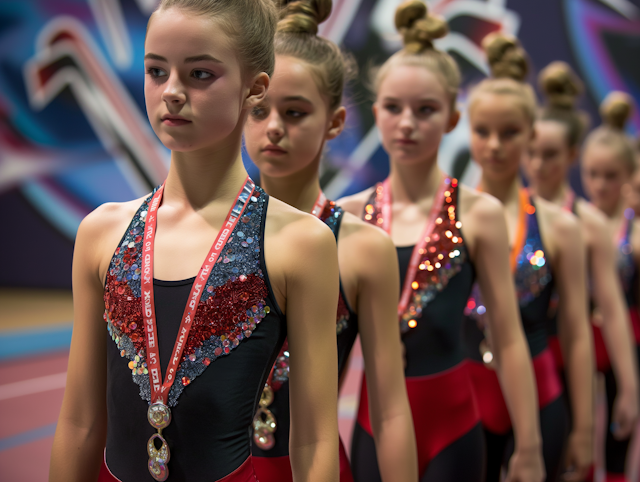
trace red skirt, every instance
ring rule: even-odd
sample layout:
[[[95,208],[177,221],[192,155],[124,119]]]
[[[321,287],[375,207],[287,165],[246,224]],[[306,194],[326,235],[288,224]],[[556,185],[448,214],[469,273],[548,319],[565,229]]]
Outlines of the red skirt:
[[[257,482],[256,477],[252,463],[252,457],[249,456],[242,465],[230,474],[215,482]],[[122,482],[118,478],[113,475],[106,464],[106,451],[103,458],[103,462],[100,473],[98,478],[98,482]]]
[[[463,361],[449,370],[437,374],[420,377],[407,377],[405,380],[412,413],[418,453],[419,473],[424,474],[430,461],[445,448],[471,430],[481,419],[473,396],[467,361]],[[359,424],[369,435],[373,436],[369,415],[368,395],[366,385],[366,378],[363,377],[359,408],[357,418]]]
[[[471,376],[474,392],[479,408],[483,425],[488,431],[497,434],[505,434],[511,430],[512,426],[506,403],[503,396],[497,375],[495,371],[478,362],[472,361],[470,367]],[[563,390],[562,385],[555,364],[554,358],[550,349],[546,349],[532,359],[536,380],[538,396],[538,405],[541,410],[561,395]]]
[[[293,482],[293,480],[289,456],[271,457],[259,457],[253,456],[252,460],[256,475],[259,482]],[[354,480],[352,475],[349,461],[341,439],[339,439],[340,482],[353,482]]]

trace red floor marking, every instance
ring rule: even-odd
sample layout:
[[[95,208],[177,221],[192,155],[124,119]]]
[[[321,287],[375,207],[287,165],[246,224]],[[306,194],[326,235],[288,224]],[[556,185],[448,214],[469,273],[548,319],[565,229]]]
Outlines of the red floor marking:
[[[0,413],[12,415],[7,417],[3,416],[2,424],[0,424],[0,439],[19,434],[26,431],[35,429],[53,423],[57,421],[64,393],[64,389],[59,389],[37,394],[28,395],[0,401]]]
[[[50,459],[53,437],[47,437],[47,438],[0,452],[0,480],[15,482],[44,482],[48,480],[49,460]]]
[[[21,381],[27,379],[63,372],[67,371],[68,351],[64,351],[43,355],[35,355],[7,360],[0,363],[0,385]]]

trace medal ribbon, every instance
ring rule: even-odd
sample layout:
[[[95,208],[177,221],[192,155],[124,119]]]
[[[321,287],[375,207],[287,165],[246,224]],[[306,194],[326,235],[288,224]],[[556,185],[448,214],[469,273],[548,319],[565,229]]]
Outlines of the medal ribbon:
[[[573,207],[575,200],[575,192],[571,189],[569,188],[564,201],[563,209],[569,212],[573,212]]]
[[[146,336],[147,362],[152,395],[151,403],[160,402],[167,406],[168,392],[174,380],[189,334],[199,303],[202,291],[213,268],[246,206],[246,201],[252,196],[255,189],[255,183],[247,176],[245,181],[234,202],[192,286],[182,319],[170,361],[162,384],[161,375],[154,299],[153,278],[154,244],[157,224],[157,211],[162,200],[165,184],[161,186],[152,198],[145,223],[143,255],[143,275],[141,280],[142,298],[142,310]],[[237,206],[239,200],[244,200],[241,208]]]
[[[323,191],[321,189],[320,192],[314,204],[314,206],[311,212],[311,214],[318,218],[320,218],[321,215],[328,201]]]
[[[529,194],[527,188],[521,188],[519,194],[518,223],[513,245],[510,252],[510,263],[511,271],[515,274],[517,267],[517,259],[525,244],[527,231],[527,214],[531,213],[531,214],[535,213],[535,209],[529,202]]]
[[[444,190],[450,185],[445,182],[447,178],[445,177],[441,182],[436,194],[428,219],[421,237],[413,250],[409,266],[405,278],[401,296],[398,307],[398,313],[399,319],[404,314],[408,306],[413,289],[412,284],[415,279],[420,261],[425,251],[424,250],[429,240],[435,226],[435,221],[444,204]],[[382,228],[391,236],[392,206],[392,198],[389,177],[383,183],[383,196],[382,203],[383,223]]]

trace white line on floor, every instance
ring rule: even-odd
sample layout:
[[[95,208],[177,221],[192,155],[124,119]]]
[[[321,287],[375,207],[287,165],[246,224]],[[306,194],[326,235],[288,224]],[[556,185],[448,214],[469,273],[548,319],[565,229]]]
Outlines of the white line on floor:
[[[11,383],[0,385],[0,401],[9,399],[43,392],[63,388],[65,387],[66,383],[67,372],[60,373],[39,377]]]

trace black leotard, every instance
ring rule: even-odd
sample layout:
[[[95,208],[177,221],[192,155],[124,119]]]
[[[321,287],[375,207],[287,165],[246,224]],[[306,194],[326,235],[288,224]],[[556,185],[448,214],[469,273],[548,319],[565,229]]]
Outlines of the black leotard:
[[[169,396],[169,404],[172,408],[172,422],[162,432],[172,451],[169,463],[170,480],[218,480],[236,470],[250,455],[251,425],[262,388],[286,334],[286,321],[276,302],[270,286],[264,259],[264,233],[268,196],[257,187],[253,197],[249,200],[244,215],[234,230],[208,280],[200,301],[185,353]],[[105,288],[106,314],[110,335],[107,340],[107,381],[108,433],[106,447],[106,461],[111,472],[123,482],[153,481],[147,469],[147,441],[155,431],[147,421],[147,409],[150,396],[148,377],[144,372],[144,357],[137,359],[143,338],[139,278],[142,223],[141,216],[147,209],[149,197],[136,214],[112,260]],[[160,360],[163,374],[169,359],[193,279],[174,282],[154,280]]]

